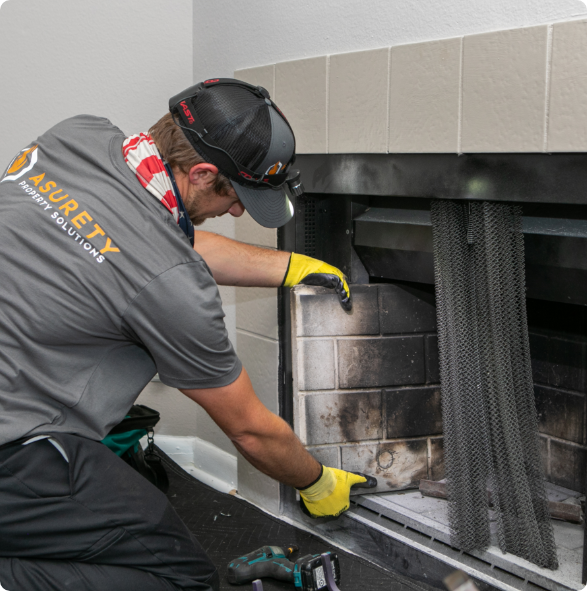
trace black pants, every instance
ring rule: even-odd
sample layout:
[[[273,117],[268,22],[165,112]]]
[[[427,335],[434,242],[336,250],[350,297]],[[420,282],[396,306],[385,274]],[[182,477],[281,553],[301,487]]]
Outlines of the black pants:
[[[187,529],[163,494],[103,445],[77,436],[60,434],[52,437],[63,447],[69,463],[47,439],[0,450],[0,584],[8,591],[175,591],[179,590],[218,591],[219,575],[202,548]]]

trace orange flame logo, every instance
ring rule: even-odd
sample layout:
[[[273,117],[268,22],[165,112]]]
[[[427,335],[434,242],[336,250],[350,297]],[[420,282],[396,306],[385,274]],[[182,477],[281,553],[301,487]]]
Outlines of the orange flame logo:
[[[12,174],[16,172],[25,166],[30,160],[29,156],[36,150],[38,146],[36,145],[25,151],[16,158],[8,169],[6,174]]]

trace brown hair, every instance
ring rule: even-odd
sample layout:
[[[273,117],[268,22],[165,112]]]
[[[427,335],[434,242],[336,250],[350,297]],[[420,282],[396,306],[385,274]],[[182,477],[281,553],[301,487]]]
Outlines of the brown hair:
[[[185,174],[188,174],[191,168],[196,165],[207,162],[195,150],[185,136],[183,130],[175,123],[171,114],[167,113],[154,125],[150,128],[149,132],[162,156],[169,164],[173,168],[177,168]],[[219,172],[213,187],[216,193],[223,196],[227,196],[232,188],[232,186],[228,178]]]

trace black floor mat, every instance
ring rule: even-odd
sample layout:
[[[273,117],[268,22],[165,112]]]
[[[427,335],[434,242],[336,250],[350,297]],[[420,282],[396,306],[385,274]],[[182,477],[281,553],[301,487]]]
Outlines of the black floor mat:
[[[233,586],[226,581],[226,569],[230,560],[265,545],[287,546],[294,543],[304,554],[324,552],[329,549],[327,543],[316,537],[268,515],[244,501],[233,496],[217,492],[193,478],[165,456],[164,463],[169,475],[170,487],[168,494],[170,501],[187,526],[195,535],[219,570],[221,578],[221,591],[249,590],[253,585]],[[356,556],[334,549],[338,553],[341,569],[340,591],[417,591],[423,588],[416,583],[382,569]],[[270,579],[263,579],[264,591],[271,591],[285,589],[294,590],[293,585]]]

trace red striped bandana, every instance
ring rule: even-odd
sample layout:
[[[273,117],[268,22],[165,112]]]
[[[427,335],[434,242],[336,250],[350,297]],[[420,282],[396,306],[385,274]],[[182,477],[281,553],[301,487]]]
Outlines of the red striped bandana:
[[[141,185],[145,188],[163,204],[173,216],[176,222],[179,223],[179,214],[177,201],[173,191],[172,184],[160,154],[150,135],[146,133],[142,133],[127,137],[123,144],[123,155],[127,164],[136,175]]]

